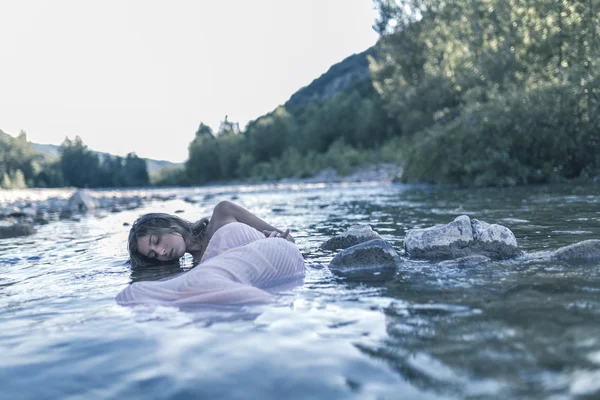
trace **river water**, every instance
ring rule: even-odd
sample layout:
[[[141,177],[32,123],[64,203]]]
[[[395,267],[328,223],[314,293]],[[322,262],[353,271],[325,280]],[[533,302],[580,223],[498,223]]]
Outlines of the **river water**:
[[[294,184],[154,190],[150,193],[176,194],[175,200],[149,202],[135,210],[86,216],[79,221],[60,221],[42,226],[34,236],[0,241],[0,397],[8,399],[198,398],[251,399],[528,399],[600,398],[600,264],[572,264],[541,261],[545,252],[586,239],[600,238],[600,186],[549,186],[470,190],[435,187],[372,183],[367,184]],[[113,297],[133,280],[155,279],[181,270],[132,271],[125,263],[128,226],[137,216],[149,211],[176,212],[189,220],[208,215],[218,200],[232,200],[281,228],[290,227],[307,263],[305,285],[283,292],[277,304],[231,309],[180,310],[167,307],[123,307],[116,304]],[[526,255],[516,260],[498,261],[471,268],[442,268],[431,262],[405,259],[394,278],[384,282],[350,282],[337,279],[326,267],[336,252],[320,251],[318,245],[354,224],[370,224],[404,256],[401,242],[408,229],[449,222],[461,214],[510,227]],[[22,191],[19,196],[45,196],[43,191]],[[197,199],[197,204],[183,201],[187,195]],[[191,259],[186,258],[183,269],[191,267]]]

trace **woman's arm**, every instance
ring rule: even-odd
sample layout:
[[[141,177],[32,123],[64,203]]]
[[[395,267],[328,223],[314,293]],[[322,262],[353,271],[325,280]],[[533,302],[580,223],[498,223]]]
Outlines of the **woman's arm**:
[[[271,232],[275,231],[282,235],[286,239],[295,243],[294,239],[288,232],[287,236],[280,230],[274,227],[242,207],[229,201],[221,201],[214,208],[211,220],[211,225],[208,232],[210,237],[217,230],[224,225],[231,222],[240,222],[252,227],[260,232],[268,231]]]

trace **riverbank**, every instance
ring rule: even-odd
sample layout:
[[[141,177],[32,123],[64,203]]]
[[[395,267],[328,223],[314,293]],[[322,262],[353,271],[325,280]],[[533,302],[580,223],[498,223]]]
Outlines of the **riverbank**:
[[[79,220],[84,213],[97,212],[117,212],[136,209],[150,201],[164,201],[178,198],[181,188],[162,188],[151,187],[132,189],[106,189],[84,190],[74,188],[48,189],[18,189],[12,190],[0,189],[0,239],[31,234],[36,231],[36,226],[45,224],[62,219]],[[373,182],[390,183],[397,177],[400,171],[398,166],[391,164],[381,164],[362,168],[347,176],[340,176],[335,169],[326,169],[310,178],[293,178],[270,182],[225,182],[220,185],[213,185],[194,188],[184,188],[189,192],[194,192],[195,196],[181,195],[182,199],[189,202],[195,202],[206,195],[212,196],[216,188],[240,185],[261,187],[265,186],[296,184],[328,184]]]
[[[56,188],[0,189],[0,219],[21,212],[31,214],[37,212],[60,213],[67,205],[69,198],[79,189],[75,188]],[[230,181],[198,187],[197,189],[210,188],[217,186],[286,184],[295,183],[322,183],[326,184],[337,183],[382,182],[391,182],[398,177],[401,170],[399,166],[392,164],[379,164],[361,168],[349,175],[345,176],[339,175],[334,168],[326,169],[311,177],[305,178],[287,178],[275,181]],[[122,207],[130,208],[147,200],[160,200],[174,196],[166,195],[149,194],[150,191],[174,192],[174,188],[168,187],[147,187],[145,188],[132,188],[94,189],[88,191],[98,202],[97,207],[101,209],[113,209],[117,210]]]
[[[357,184],[365,183],[382,184],[398,181],[402,171],[399,165],[382,163],[359,168],[354,173],[344,176],[339,175],[335,169],[326,169],[309,178],[288,178],[275,181],[231,181],[199,187],[161,187],[106,189],[95,189],[83,191],[91,197],[93,205],[76,202],[69,203],[75,194],[82,192],[75,188],[45,189],[28,189],[12,190],[0,189],[0,238],[26,235],[35,232],[36,226],[64,219],[79,220],[84,212],[117,212],[136,209],[151,201],[163,201],[179,198],[191,204],[214,197],[240,187],[250,188],[257,191],[290,185],[312,185]],[[598,179],[580,183],[597,183]],[[231,193],[230,198],[235,198],[235,193]]]
[[[399,178],[402,171],[401,167],[395,164],[387,163],[383,163],[366,166],[359,168],[351,174],[347,175],[339,175],[336,169],[330,168],[321,171],[312,177],[306,178],[294,178],[282,179],[278,182],[284,183],[289,182],[314,183],[340,183],[345,182],[349,183],[354,182],[391,182]]]

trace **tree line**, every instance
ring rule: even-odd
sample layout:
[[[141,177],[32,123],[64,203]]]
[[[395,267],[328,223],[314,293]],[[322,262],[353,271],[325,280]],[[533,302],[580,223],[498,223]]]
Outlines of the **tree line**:
[[[27,139],[26,133],[22,132],[15,138],[0,131],[0,184],[1,188],[52,187],[62,187],[66,186],[98,188],[107,187],[137,187],[149,185],[149,178],[145,161],[132,152],[125,157],[105,155],[100,155],[90,150],[77,135],[73,140],[66,138],[59,148],[59,158],[52,158],[44,155],[34,150],[31,144]]]

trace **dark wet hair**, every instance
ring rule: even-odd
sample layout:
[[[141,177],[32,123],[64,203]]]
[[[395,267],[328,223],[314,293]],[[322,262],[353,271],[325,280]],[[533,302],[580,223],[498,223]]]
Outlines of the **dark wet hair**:
[[[152,265],[158,265],[166,263],[156,259],[148,257],[140,253],[138,247],[138,239],[149,234],[160,236],[169,233],[175,233],[180,234],[183,238],[187,248],[201,241],[205,234],[209,219],[204,218],[194,223],[185,220],[177,216],[164,213],[150,213],[142,216],[134,222],[130,231],[128,239],[128,249],[130,257],[130,263],[132,267]]]

